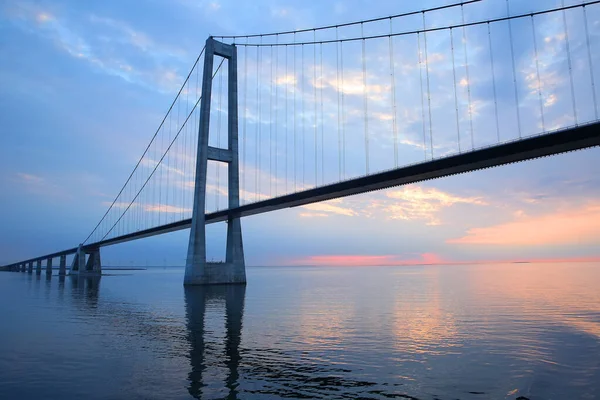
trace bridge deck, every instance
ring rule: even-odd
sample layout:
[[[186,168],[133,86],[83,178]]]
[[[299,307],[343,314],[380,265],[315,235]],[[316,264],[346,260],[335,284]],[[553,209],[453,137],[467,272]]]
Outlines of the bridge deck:
[[[224,210],[206,214],[206,223],[224,222],[230,217],[242,217],[329,200],[333,199],[452,175],[498,166],[581,149],[600,146],[600,121],[554,132],[467,152],[356,178],[257,202],[244,205],[234,209]],[[191,218],[180,221],[128,234],[86,245],[85,248],[102,247],[189,228],[191,224]],[[75,253],[77,248],[67,250],[19,262],[22,263]]]

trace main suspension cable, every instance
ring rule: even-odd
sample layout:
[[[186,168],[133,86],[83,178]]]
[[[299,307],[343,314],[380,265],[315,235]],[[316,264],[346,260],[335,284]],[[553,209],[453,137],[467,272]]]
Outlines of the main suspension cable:
[[[149,143],[145,149],[142,155],[136,164],[133,170],[122,187],[117,195],[103,216],[91,232],[84,241],[83,243],[87,243],[87,242],[92,235],[104,220],[107,216],[123,192],[123,191],[131,179],[133,175],[141,163],[161,129],[167,117],[170,113],[180,95],[182,91],[190,77],[193,71],[196,67],[205,50],[206,47],[203,48],[195,61],[182,86],[179,90],[175,98],[171,104],[159,126],[152,137]]]
[[[158,161],[150,174],[139,191],[137,193],[133,199],[126,208],[121,215],[108,231],[102,238],[100,241],[104,240],[108,236],[121,220],[146,186],[160,165],[162,165],[162,162],[175,141],[179,135],[182,129],[181,127],[161,157]],[[183,127],[185,125],[194,111],[196,109],[202,98],[201,95],[195,104],[192,110],[188,115],[183,123]],[[225,59],[222,59],[213,77],[213,79],[215,75],[221,67]],[[160,204],[159,207],[160,210]]]
[[[479,2],[482,0],[470,0],[462,2],[415,11],[407,12],[390,16],[375,18],[366,20],[326,26],[289,31],[284,31],[272,33],[268,33],[245,35],[223,35],[213,36],[214,38],[227,39],[252,38],[293,34],[320,30],[324,30],[355,25],[380,21],[388,19],[394,19],[419,14],[421,13],[437,11]]]
[[[360,36],[341,39],[320,40],[316,42],[312,41],[280,43],[253,43],[237,44],[240,46],[248,46],[252,47],[256,46],[263,47],[274,46],[278,45],[281,46],[285,45],[296,46],[316,44],[323,43],[323,44],[339,42],[346,42],[385,38],[392,36],[397,36],[414,35],[418,33],[428,33],[446,30],[452,28],[454,29],[481,25],[489,23],[494,23],[524,18],[527,18],[533,15],[535,16],[573,9],[600,3],[600,0],[596,0],[578,4],[568,6],[560,7],[506,17],[501,17],[490,19],[431,28],[424,30],[416,30],[399,32],[391,34],[382,34],[366,36]]]

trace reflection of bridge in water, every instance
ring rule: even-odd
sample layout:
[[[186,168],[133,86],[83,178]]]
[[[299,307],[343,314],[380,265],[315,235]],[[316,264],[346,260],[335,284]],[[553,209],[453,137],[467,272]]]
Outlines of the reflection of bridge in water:
[[[181,316],[163,315],[147,308],[142,304],[102,296],[102,280],[121,279],[117,277],[61,277],[56,281],[42,279],[34,275],[29,277],[33,285],[45,285],[49,291],[58,292],[58,302],[75,309],[87,320],[78,323],[89,324],[117,347],[100,349],[111,358],[116,350],[124,361],[114,366],[126,372],[128,367],[127,359],[141,349],[149,351],[149,356],[176,361],[167,367],[181,366],[180,360],[187,359],[190,365],[181,369],[181,376],[187,377],[186,388],[170,387],[179,380],[167,381],[153,378],[154,385],[169,386],[167,393],[177,393],[183,389],[197,399],[213,398],[240,399],[256,396],[295,398],[332,398],[342,393],[357,397],[386,398],[392,397],[413,398],[399,391],[401,384],[384,385],[353,375],[353,371],[329,363],[299,350],[282,350],[276,345],[261,345],[245,346],[243,328],[246,293],[246,285],[217,285],[183,288],[185,311]],[[136,381],[135,370],[128,373]],[[160,369],[160,361],[154,360],[156,368]],[[64,294],[70,292],[71,302]]]

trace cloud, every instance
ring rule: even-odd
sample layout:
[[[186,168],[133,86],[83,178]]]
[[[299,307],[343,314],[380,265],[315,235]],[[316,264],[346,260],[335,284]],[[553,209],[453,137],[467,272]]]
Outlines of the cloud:
[[[326,213],[307,212],[301,212],[299,215],[300,217],[305,218],[316,218],[327,217],[330,215]]]
[[[447,243],[511,246],[511,245],[524,246],[560,245],[594,243],[599,243],[600,233],[600,202],[596,202],[580,208],[565,210],[538,216],[527,216],[521,213],[516,220],[509,222],[487,227],[470,229],[464,237],[448,240]]]
[[[78,15],[77,19],[51,12],[37,4],[23,1],[9,9],[9,16],[18,28],[37,35],[52,42],[58,48],[75,58],[88,62],[93,68],[110,75],[119,77],[130,83],[134,83],[159,92],[172,92],[177,90],[183,79],[172,66],[187,62],[187,53],[183,50],[158,43],[145,33],[134,29],[123,21],[94,15]]]
[[[410,185],[398,190],[389,192],[385,195],[390,199],[399,201],[384,206],[383,209],[388,214],[390,219],[415,220],[426,220],[428,225],[441,225],[438,214],[442,209],[458,204],[467,204],[483,206],[487,204],[481,197],[462,197],[453,195],[434,188],[424,189],[420,186]]]
[[[31,193],[42,196],[49,196],[63,198],[71,198],[70,194],[59,186],[43,177],[28,173],[17,173],[15,180],[23,186],[25,190]]]
[[[139,205],[138,203],[122,202],[116,202],[113,204],[112,202],[104,201],[106,202],[102,202],[102,205],[110,207],[112,204],[112,208],[121,209],[134,208],[138,206]]]
[[[371,100],[382,100],[383,95],[387,95],[390,90],[390,88],[384,84],[370,83],[364,84],[362,72],[357,70],[351,69],[353,70],[344,71],[344,76],[343,83],[340,78],[339,82],[332,72],[329,76],[325,76],[325,82],[329,87],[346,95],[364,96],[366,86],[367,97]],[[382,80],[382,78],[368,75],[367,82]],[[318,83],[314,83],[315,85],[319,85]]]
[[[44,181],[44,179],[38,176],[32,174],[22,173],[17,173],[17,176],[23,181],[33,183],[40,183]]]
[[[168,166],[164,160],[163,161],[159,168],[162,169],[168,173],[168,172],[172,172],[177,175],[181,176],[185,176],[187,174],[184,174],[183,170],[179,169],[175,167]],[[142,165],[148,167],[151,171],[155,168],[158,163],[157,161],[149,158],[144,158],[141,162]],[[172,151],[167,154],[172,155]],[[191,171],[190,173],[189,171],[187,175],[191,175]],[[159,171],[157,168],[157,172]]]
[[[333,201],[318,203],[310,204],[301,207],[304,209],[308,209],[308,210],[320,212],[322,214],[324,213],[341,215],[346,216],[357,216],[358,214],[356,211],[350,208],[346,208],[332,204],[335,202],[339,203],[339,200]]]
[[[191,213],[192,209],[162,204],[156,204],[154,205],[145,205],[144,208],[145,211],[153,212],[170,213]]]

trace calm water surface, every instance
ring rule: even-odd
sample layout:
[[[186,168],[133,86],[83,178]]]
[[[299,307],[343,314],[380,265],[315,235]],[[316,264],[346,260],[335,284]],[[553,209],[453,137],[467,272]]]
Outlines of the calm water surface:
[[[515,399],[522,395],[530,399],[600,399],[600,264],[523,264],[369,268],[283,267],[248,268],[247,287],[182,288],[183,268],[161,268],[104,276],[99,280],[38,276],[25,273],[0,273],[0,399],[274,399],[278,398],[369,399]]]

